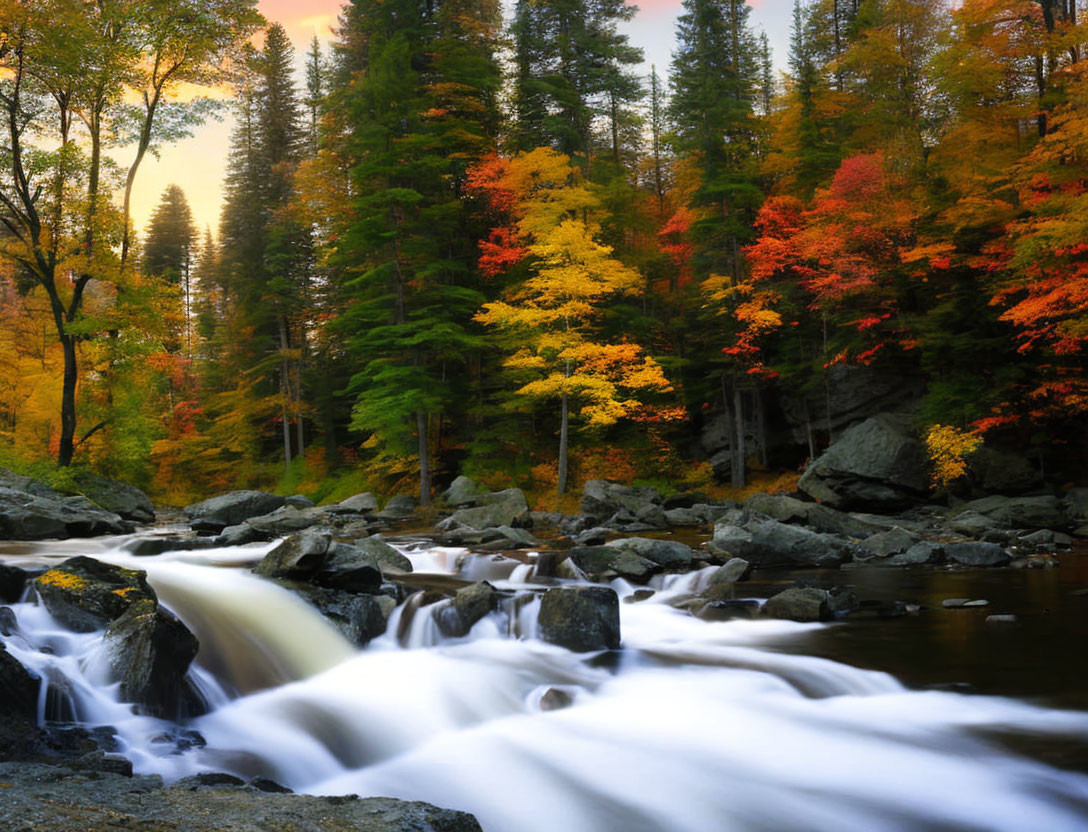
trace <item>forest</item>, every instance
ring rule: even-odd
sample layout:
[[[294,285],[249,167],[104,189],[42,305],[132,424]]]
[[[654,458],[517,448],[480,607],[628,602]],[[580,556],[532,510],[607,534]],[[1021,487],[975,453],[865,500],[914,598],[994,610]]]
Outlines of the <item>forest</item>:
[[[1019,448],[1058,483],[1082,479],[1088,394],[1088,13],[1071,0],[797,0],[786,60],[777,60],[741,0],[684,0],[671,65],[643,74],[643,53],[622,32],[638,9],[619,0],[519,0],[506,14],[497,0],[352,0],[344,5],[333,45],[297,57],[283,27],[262,19],[253,0],[7,0],[0,10],[0,464],[20,472],[87,468],[144,488],[160,503],[179,505],[212,492],[253,486],[335,500],[366,490],[417,495],[423,505],[457,474],[527,489],[544,507],[594,477],[723,492],[787,483],[834,438],[830,401],[852,373],[915,392],[912,411],[933,455],[935,484],[953,483],[978,445]],[[145,229],[135,228],[130,197],[144,159],[228,110],[235,124],[218,228],[195,227],[180,170]],[[699,435],[710,423],[724,424],[729,452],[712,463]]]

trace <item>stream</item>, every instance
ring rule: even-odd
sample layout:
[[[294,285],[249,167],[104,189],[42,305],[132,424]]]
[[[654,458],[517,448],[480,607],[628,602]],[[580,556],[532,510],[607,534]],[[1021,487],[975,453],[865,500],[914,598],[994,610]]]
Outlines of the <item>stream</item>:
[[[386,634],[359,651],[298,596],[248,571],[274,543],[136,557],[125,550],[132,537],[0,545],[0,560],[23,568],[52,564],[78,553],[144,571],[160,598],[199,637],[201,648],[192,672],[210,712],[180,725],[133,713],[108,678],[100,633],[76,634],[59,627],[31,598],[13,606],[20,630],[3,639],[10,653],[45,678],[38,717],[112,727],[135,770],[173,780],[207,770],[268,777],[302,793],[392,796],[474,812],[486,832],[706,830],[1083,830],[1088,827],[1088,650],[1088,599],[1073,592],[1088,581],[1080,562],[1042,573],[863,570],[803,574],[813,584],[854,583],[863,597],[915,597],[927,606],[952,593],[1036,611],[1014,632],[993,635],[974,611],[884,621],[816,624],[772,620],[704,622],[670,606],[667,599],[698,589],[711,570],[654,578],[654,597],[620,605],[623,650],[606,658],[575,654],[537,639],[538,584],[531,563],[393,539],[418,573],[488,581],[514,596],[462,638],[444,638],[416,595],[393,611]],[[618,579],[611,584],[623,600],[637,589]],[[1060,627],[1066,638],[1052,645],[1046,627]]]

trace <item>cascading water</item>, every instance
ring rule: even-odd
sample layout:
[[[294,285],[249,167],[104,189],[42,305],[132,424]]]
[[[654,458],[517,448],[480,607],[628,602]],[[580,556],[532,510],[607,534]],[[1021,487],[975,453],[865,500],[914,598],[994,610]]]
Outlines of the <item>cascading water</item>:
[[[65,632],[32,600],[14,606],[19,630],[3,639],[14,655],[52,681],[51,706],[43,695],[41,715],[116,727],[120,747],[138,770],[176,778],[207,769],[271,777],[301,792],[390,796],[427,801],[474,812],[488,832],[535,830],[922,830],[926,829],[1083,830],[1088,824],[1088,777],[1019,757],[982,738],[983,730],[1088,738],[1088,714],[1042,708],[1007,699],[907,690],[890,676],[818,658],[774,652],[764,645],[823,626],[776,621],[702,622],[665,604],[669,597],[697,590],[710,573],[657,578],[655,597],[621,605],[624,651],[608,666],[536,640],[532,566],[512,559],[448,549],[405,548],[416,569],[492,581],[518,593],[461,639],[444,638],[419,593],[393,612],[386,635],[357,652],[314,610],[281,587],[225,564],[251,564],[268,547],[241,547],[134,558],[117,541],[92,552],[100,559],[144,569],[162,600],[196,632],[201,642],[196,679],[212,710],[182,727],[200,741],[177,743],[178,726],[133,714],[107,680],[97,655],[102,635]],[[63,547],[23,555],[26,560],[60,558]],[[633,589],[619,580],[612,585],[622,597]]]

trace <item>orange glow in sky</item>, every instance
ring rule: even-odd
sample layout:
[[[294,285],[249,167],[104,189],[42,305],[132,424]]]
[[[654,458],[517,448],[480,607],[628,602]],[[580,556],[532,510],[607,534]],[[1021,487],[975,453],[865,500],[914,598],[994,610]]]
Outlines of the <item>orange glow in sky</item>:
[[[133,191],[133,219],[138,230],[143,228],[165,189],[171,184],[178,184],[185,192],[202,235],[205,227],[217,229],[232,122],[228,111],[221,122],[210,121],[195,132],[194,137],[162,149],[159,159],[148,157],[141,167]],[[296,47],[301,68],[301,59],[315,33],[326,46],[331,41],[343,0],[260,0],[259,7],[268,20],[282,23]],[[654,63],[660,75],[666,76],[673,40],[673,21],[682,0],[641,0],[639,15],[623,28],[632,42],[646,51],[646,74]],[[765,28],[775,50],[777,65],[784,65],[792,0],[748,0],[755,10],[751,18],[756,29]],[[118,161],[125,165],[127,153],[118,153]],[[511,5],[512,0],[504,0],[504,7]]]

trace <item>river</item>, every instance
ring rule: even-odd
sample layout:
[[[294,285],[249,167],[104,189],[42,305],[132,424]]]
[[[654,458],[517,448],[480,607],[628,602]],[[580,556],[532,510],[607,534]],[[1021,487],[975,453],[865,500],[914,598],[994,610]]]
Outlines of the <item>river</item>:
[[[0,546],[0,559],[18,566],[42,565],[79,553],[146,571],[161,600],[195,632],[202,643],[194,674],[211,712],[180,726],[132,713],[106,675],[99,633],[67,633],[31,600],[13,606],[21,630],[3,639],[11,653],[51,681],[41,698],[40,716],[116,727],[119,747],[138,771],[175,779],[205,770],[267,776],[301,793],[393,796],[471,811],[488,832],[704,830],[1084,830],[1088,824],[1088,674],[1085,670],[1088,599],[1075,593],[1088,582],[1078,555],[1057,570],[972,572],[863,569],[783,575],[823,585],[852,583],[864,598],[916,601],[929,609],[891,619],[808,625],[774,620],[703,622],[666,603],[698,586],[708,572],[655,578],[657,593],[646,601],[620,604],[623,650],[605,659],[572,653],[537,640],[533,568],[516,560],[401,542],[417,573],[489,580],[516,596],[459,639],[443,638],[428,611],[410,601],[393,612],[387,634],[359,651],[303,600],[246,570],[271,547],[263,545],[135,557],[125,551],[128,538]],[[1017,613],[1016,627],[986,626],[986,610],[941,610],[940,597],[987,598],[990,612]],[[741,590],[765,597],[774,584],[764,580]],[[635,589],[618,580],[611,585],[625,598]]]

